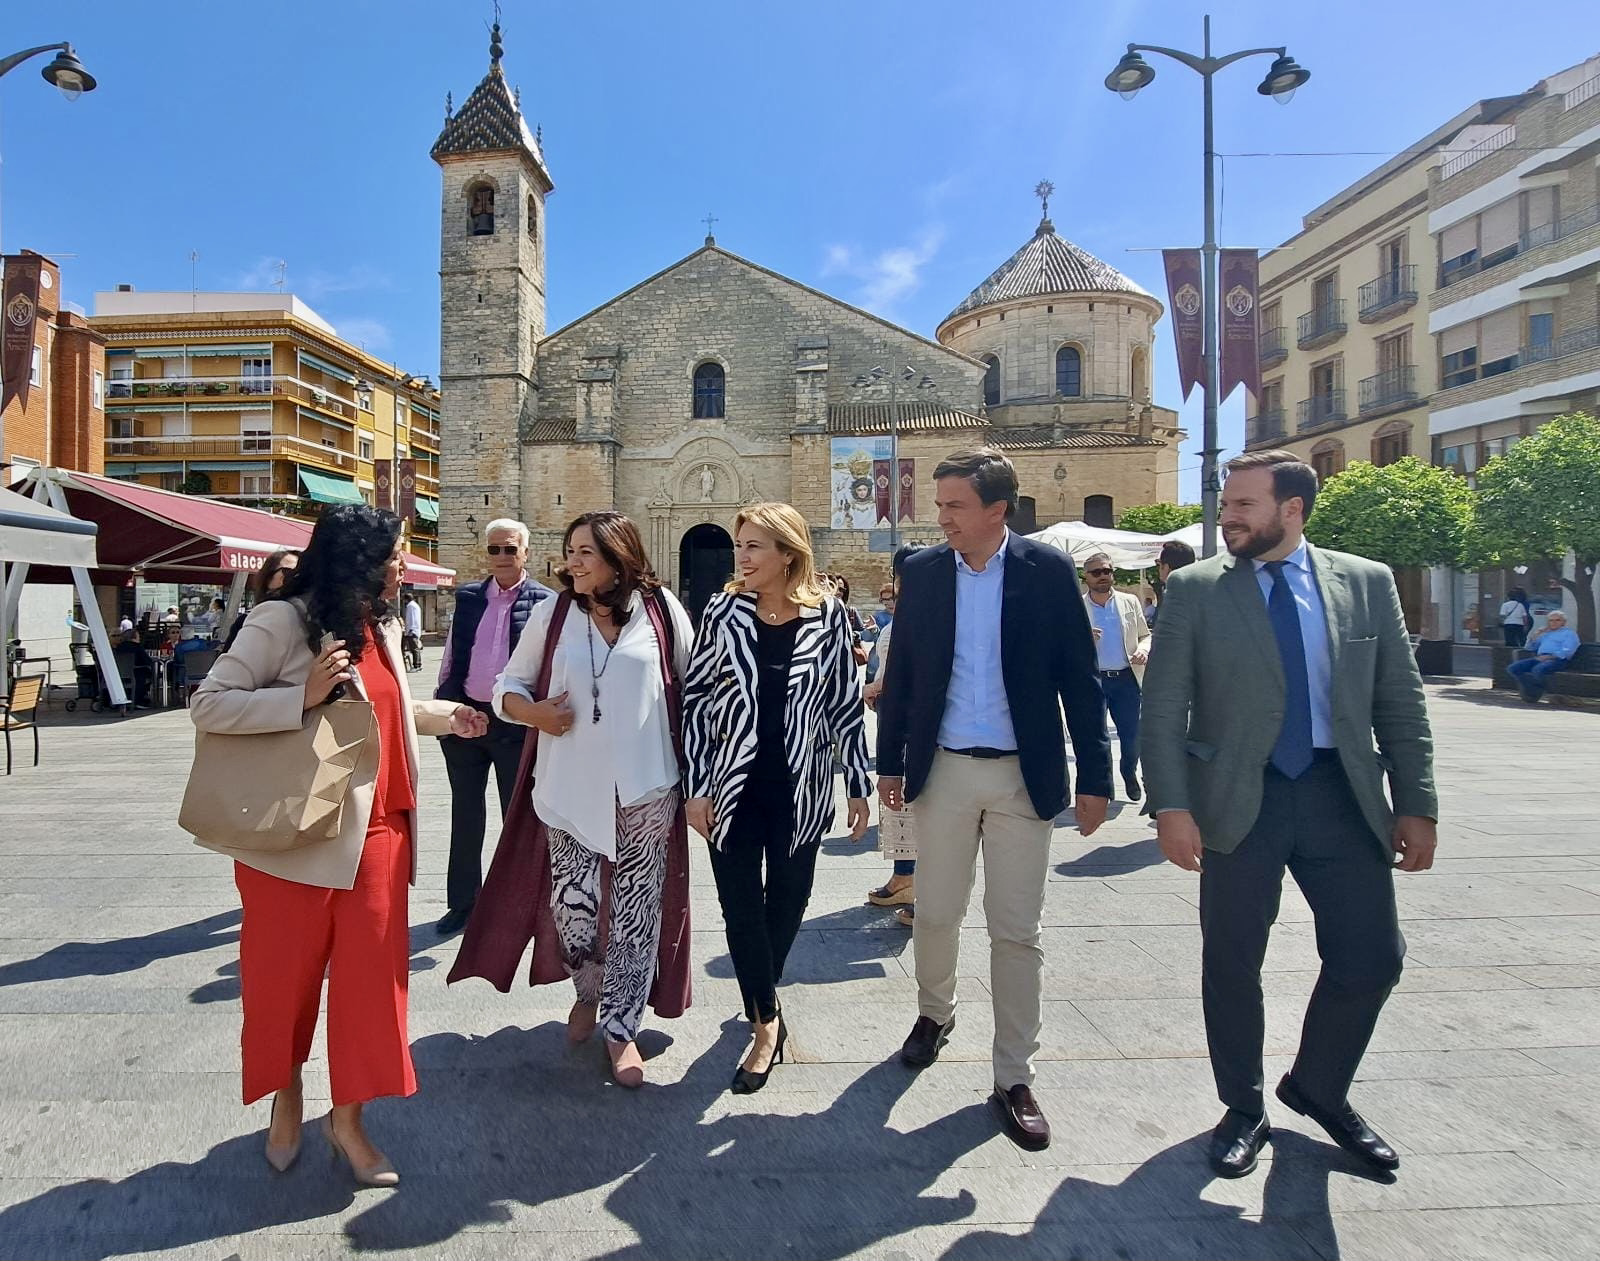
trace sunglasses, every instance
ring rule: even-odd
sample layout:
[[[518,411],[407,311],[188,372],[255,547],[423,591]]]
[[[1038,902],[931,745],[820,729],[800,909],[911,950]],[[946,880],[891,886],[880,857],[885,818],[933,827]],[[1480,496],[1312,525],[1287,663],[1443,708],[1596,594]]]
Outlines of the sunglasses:
[[[1094,568],[1085,571],[1088,576],[1101,576],[1110,575],[1114,572],[1112,568]]]
[[[515,555],[518,550],[518,545],[502,545],[488,544],[486,548],[487,553],[492,556],[505,555]]]

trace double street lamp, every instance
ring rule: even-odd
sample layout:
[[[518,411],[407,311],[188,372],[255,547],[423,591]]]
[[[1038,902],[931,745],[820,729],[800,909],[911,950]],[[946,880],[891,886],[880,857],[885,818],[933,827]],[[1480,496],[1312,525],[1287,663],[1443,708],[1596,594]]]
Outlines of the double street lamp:
[[[918,370],[909,364],[896,371],[880,364],[860,374],[852,383],[854,388],[867,388],[887,379],[889,385],[890,489],[889,512],[889,538],[891,554],[899,549],[900,489],[901,480],[898,448],[900,413],[899,387],[902,381],[908,385],[916,381],[915,389],[933,388],[936,384],[930,376],[921,373],[920,381]]]
[[[1284,47],[1247,49],[1222,56],[1211,55],[1210,17],[1204,18],[1204,46],[1200,56],[1161,46],[1133,44],[1104,81],[1108,89],[1129,100],[1155,79],[1155,69],[1142,58],[1141,52],[1156,53],[1181,63],[1202,76],[1203,84],[1204,190],[1203,299],[1205,377],[1202,466],[1203,556],[1215,554],[1219,495],[1217,418],[1219,387],[1217,285],[1217,243],[1215,237],[1215,155],[1213,137],[1213,75],[1232,63],[1253,56],[1271,56],[1275,58],[1256,91],[1285,105],[1311,75],[1294,60]]]

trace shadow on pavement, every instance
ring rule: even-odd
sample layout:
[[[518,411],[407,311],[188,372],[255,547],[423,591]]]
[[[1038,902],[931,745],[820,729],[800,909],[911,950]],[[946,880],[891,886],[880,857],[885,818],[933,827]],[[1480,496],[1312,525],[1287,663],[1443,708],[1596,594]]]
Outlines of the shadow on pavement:
[[[902,974],[896,966],[885,964],[907,954],[911,946],[911,933],[894,922],[891,911],[865,904],[806,918],[786,961],[783,980],[787,983],[825,984]],[[731,957],[725,951],[710,958],[704,965],[705,975],[720,979],[735,978]]]
[[[34,958],[0,965],[0,987],[79,977],[114,975],[138,970],[156,961],[236,942],[242,912],[229,909],[195,921],[140,936],[101,941],[63,943]]]
[[[1103,845],[1085,854],[1056,866],[1055,873],[1069,877],[1098,878],[1140,870],[1161,864],[1165,859],[1154,836],[1139,841],[1117,845]]]

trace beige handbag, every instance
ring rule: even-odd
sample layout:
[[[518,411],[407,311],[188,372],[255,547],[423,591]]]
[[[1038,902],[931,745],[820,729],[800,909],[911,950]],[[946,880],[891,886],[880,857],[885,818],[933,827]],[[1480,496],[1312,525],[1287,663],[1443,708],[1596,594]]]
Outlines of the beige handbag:
[[[287,852],[334,839],[338,834],[347,793],[374,726],[372,706],[365,700],[343,699],[315,707],[297,730],[247,734],[199,733],[193,765],[178,818],[179,826],[209,846],[264,853]]]

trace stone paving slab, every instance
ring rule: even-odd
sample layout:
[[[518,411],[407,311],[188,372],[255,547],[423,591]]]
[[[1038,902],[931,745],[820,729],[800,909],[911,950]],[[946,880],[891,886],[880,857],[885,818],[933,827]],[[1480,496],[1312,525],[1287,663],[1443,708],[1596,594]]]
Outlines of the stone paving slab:
[[[1199,1010],[1196,878],[1162,863],[1146,821],[1125,807],[1088,840],[1057,821],[1045,915],[1045,1027],[1036,1088],[1057,1130],[1049,1150],[1025,1154],[998,1135],[987,1103],[991,1028],[981,871],[962,937],[957,1034],[938,1065],[912,1076],[893,1057],[916,1011],[910,935],[861,898],[885,873],[872,849],[830,838],[785,990],[794,1054],[758,1097],[725,1092],[746,1038],[704,853],[694,852],[696,1004],[683,1019],[646,1026],[650,1085],[633,1095],[608,1084],[602,1047],[566,1048],[562,986],[501,996],[484,984],[443,985],[459,941],[438,941],[449,807],[437,746],[425,741],[418,886],[412,894],[412,1025],[421,1093],[372,1107],[371,1128],[405,1173],[397,1193],[356,1190],[313,1137],[287,1177],[269,1176],[259,1153],[267,1106],[238,1106],[237,904],[227,863],[189,843],[173,823],[192,738],[182,713],[46,717],[44,766],[0,781],[0,1229],[0,1258],[588,1258],[1228,1258],[1568,1258],[1591,1255],[1600,1225],[1600,810],[1589,784],[1599,717],[1584,711],[1512,707],[1462,682],[1431,688],[1444,816],[1437,871],[1397,882],[1408,968],[1382,1019],[1352,1098],[1403,1152],[1396,1180],[1371,1179],[1300,1117],[1274,1113],[1275,1141],[1254,1178],[1220,1183],[1204,1165],[1204,1138],[1217,1116]],[[1290,883],[1266,966],[1269,1083],[1288,1068],[1318,961],[1308,908]],[[307,1069],[308,1109],[327,1106],[326,1064],[319,1051]]]

